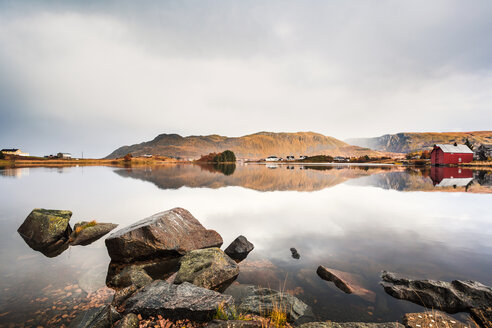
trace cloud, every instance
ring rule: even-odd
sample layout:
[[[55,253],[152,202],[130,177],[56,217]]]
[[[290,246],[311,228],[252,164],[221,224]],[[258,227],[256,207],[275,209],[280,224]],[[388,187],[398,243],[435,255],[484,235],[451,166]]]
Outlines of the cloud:
[[[489,1],[463,2],[458,1],[412,2],[379,1],[368,3],[363,1],[325,2],[317,1],[229,2],[225,4],[214,1],[146,2],[139,4],[128,2],[33,2],[3,2],[0,6],[0,93],[0,113],[2,117],[0,141],[12,145],[22,143],[32,153],[46,151],[50,147],[91,150],[94,156],[104,156],[118,146],[142,141],[161,133],[242,135],[260,130],[287,131],[311,130],[341,138],[375,135],[403,131],[468,130],[491,129],[486,123],[491,122],[492,50],[492,5]]]

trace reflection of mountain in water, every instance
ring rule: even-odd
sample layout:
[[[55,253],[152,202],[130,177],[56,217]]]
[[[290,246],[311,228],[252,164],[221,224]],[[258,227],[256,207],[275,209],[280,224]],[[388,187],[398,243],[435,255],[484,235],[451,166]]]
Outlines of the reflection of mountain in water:
[[[275,165],[276,169],[270,169],[263,165],[243,165],[236,168],[233,174],[228,175],[214,170],[207,166],[189,165],[168,165],[150,168],[131,168],[114,171],[124,177],[129,177],[152,182],[161,189],[177,189],[184,186],[189,187],[196,187],[219,188],[229,186],[239,186],[260,191],[290,190],[301,191],[315,191],[334,186],[350,179],[366,176],[370,174],[383,172],[386,168],[376,167],[366,168],[360,167],[312,166],[290,165]]]
[[[381,188],[402,191],[449,191],[487,193],[492,192],[491,171],[474,171],[467,169],[459,169],[460,174],[448,168],[408,168],[385,166],[337,166],[315,165],[244,165],[238,166],[234,169],[219,170],[213,166],[193,165],[172,165],[144,168],[135,168],[123,169],[115,171],[119,175],[152,182],[161,189],[177,189],[184,186],[194,188],[198,187],[217,188],[232,186],[237,186],[260,191],[313,191],[320,190],[350,181],[351,185],[375,186]],[[463,179],[468,179],[464,185]]]

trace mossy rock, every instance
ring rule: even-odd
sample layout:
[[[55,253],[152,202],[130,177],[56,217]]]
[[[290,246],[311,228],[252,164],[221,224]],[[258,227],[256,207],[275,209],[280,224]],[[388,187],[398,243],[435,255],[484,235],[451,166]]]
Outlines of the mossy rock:
[[[88,245],[99,239],[114,229],[119,225],[111,223],[98,223],[94,221],[89,222],[83,221],[75,224],[74,229],[70,237],[70,245]]]
[[[218,248],[208,248],[206,249],[194,250],[186,254],[181,260],[181,264],[174,283],[179,284],[185,282],[189,282],[195,285],[209,289],[219,291],[223,291],[235,280],[239,273],[239,268],[235,261]]]
[[[18,230],[18,232],[27,243],[34,249],[38,248],[47,247],[68,238],[71,232],[69,222],[72,215],[72,211],[62,210],[57,210],[41,209],[37,208],[30,213]]]

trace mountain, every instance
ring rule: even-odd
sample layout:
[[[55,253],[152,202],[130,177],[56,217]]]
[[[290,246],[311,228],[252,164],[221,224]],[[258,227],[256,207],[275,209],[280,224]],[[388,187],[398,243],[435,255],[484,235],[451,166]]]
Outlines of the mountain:
[[[263,158],[273,155],[283,157],[290,155],[298,156],[302,155],[361,156],[367,155],[372,156],[383,156],[384,154],[365,148],[350,145],[335,138],[312,132],[282,133],[261,132],[239,137],[228,137],[216,135],[183,137],[176,134],[162,134],[150,141],[128,146],[120,147],[105,158],[115,158],[122,157],[129,153],[138,156],[148,154],[172,157],[191,158],[196,159],[203,155],[213,152],[221,152],[228,149],[233,151],[238,158],[257,159]]]
[[[370,148],[378,151],[398,153],[406,153],[419,150],[428,149],[432,149],[434,144],[443,143],[463,143],[467,139],[473,144],[477,146],[481,144],[492,144],[492,131],[477,131],[473,132],[449,132],[439,133],[435,132],[425,133],[409,133],[387,134],[379,137],[350,139],[346,140],[348,143],[362,147]]]

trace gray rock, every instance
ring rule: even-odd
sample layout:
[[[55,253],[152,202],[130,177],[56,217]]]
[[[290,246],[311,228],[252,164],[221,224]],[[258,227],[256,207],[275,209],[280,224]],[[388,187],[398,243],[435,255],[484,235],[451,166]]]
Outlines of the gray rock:
[[[117,274],[111,277],[109,281],[107,281],[107,286],[114,288],[124,288],[133,285],[138,288],[145,286],[151,283],[154,280],[147,274],[146,270],[133,266],[126,267]]]
[[[180,285],[170,284],[161,280],[157,280],[138,291],[126,301],[126,308],[125,313],[138,313],[145,317],[161,315],[171,320],[184,319],[188,319],[192,321],[206,321],[211,319],[216,312],[219,305],[229,306],[233,304],[233,298],[229,295],[225,295],[185,282]]]
[[[333,322],[312,322],[299,325],[298,328],[404,328],[404,326],[398,322],[376,323],[351,322],[345,322],[341,323]]]
[[[211,247],[220,247],[223,241],[220,235],[214,230],[208,230],[203,227],[197,219],[193,217],[191,213],[182,208],[175,208],[167,211],[158,213],[120,230],[110,235],[105,241],[111,259],[116,262],[130,262],[138,260],[157,258],[165,256],[176,256],[183,255],[192,250]]]
[[[111,328],[112,324],[121,319],[122,316],[111,306],[109,304],[108,306],[104,306],[87,310],[83,312],[71,321],[69,328]]]
[[[237,308],[240,313],[248,313],[263,316],[268,316],[275,308],[280,309],[287,314],[287,319],[289,322],[293,322],[297,320],[302,316],[311,312],[310,307],[297,298],[289,294],[266,288],[261,288],[250,285],[243,285],[240,284],[231,286],[223,293],[234,297]]]
[[[137,315],[133,314],[134,313],[130,313],[126,315],[119,321],[118,321],[114,327],[117,328],[138,328],[139,326],[139,321]]]
[[[114,288],[123,288],[132,284],[132,281],[136,281],[138,277],[148,280],[146,276],[147,274],[153,280],[159,279],[160,281],[168,278],[179,269],[179,258],[172,257],[170,258],[155,259],[151,260],[134,262],[129,264],[111,262],[107,270],[106,281],[107,286]],[[140,275],[127,276],[131,272],[140,272]],[[143,285],[140,282],[139,285]]]
[[[224,252],[230,257],[235,260],[239,262],[245,259],[250,252],[254,249],[254,245],[250,242],[243,236],[241,235],[235,239],[225,250]]]
[[[437,311],[426,311],[428,312],[414,313],[409,313],[405,314],[402,321],[406,328],[421,328],[434,327],[457,328],[470,328],[470,326],[447,315],[441,312]]]
[[[23,223],[18,229],[19,234],[32,249],[42,252],[45,256],[52,257],[59,255],[69,247],[67,243],[71,230],[69,223],[72,212],[68,211],[60,210],[34,209],[28,216]]]
[[[126,300],[135,293],[138,289],[135,285],[131,285],[131,286],[126,287],[116,291],[113,297],[113,299],[111,305],[118,309],[122,306],[123,306]]]
[[[235,280],[239,273],[239,268],[235,261],[234,261],[218,248],[209,248],[205,249],[195,250],[186,254],[181,260],[181,264],[174,281],[175,285],[185,282],[190,282],[197,286],[219,291],[223,291]]]
[[[485,308],[492,304],[492,288],[475,281],[463,281],[455,280],[450,283],[448,282],[432,280],[414,280],[392,273],[384,271],[381,276],[383,280],[381,284],[386,292],[395,298],[407,300],[426,307],[445,311],[449,313],[455,313],[465,311],[470,311],[471,308]]]
[[[119,225],[111,223],[94,223],[83,221],[78,223],[73,227],[73,231],[70,237],[70,245],[88,245],[99,239],[114,229]]]

